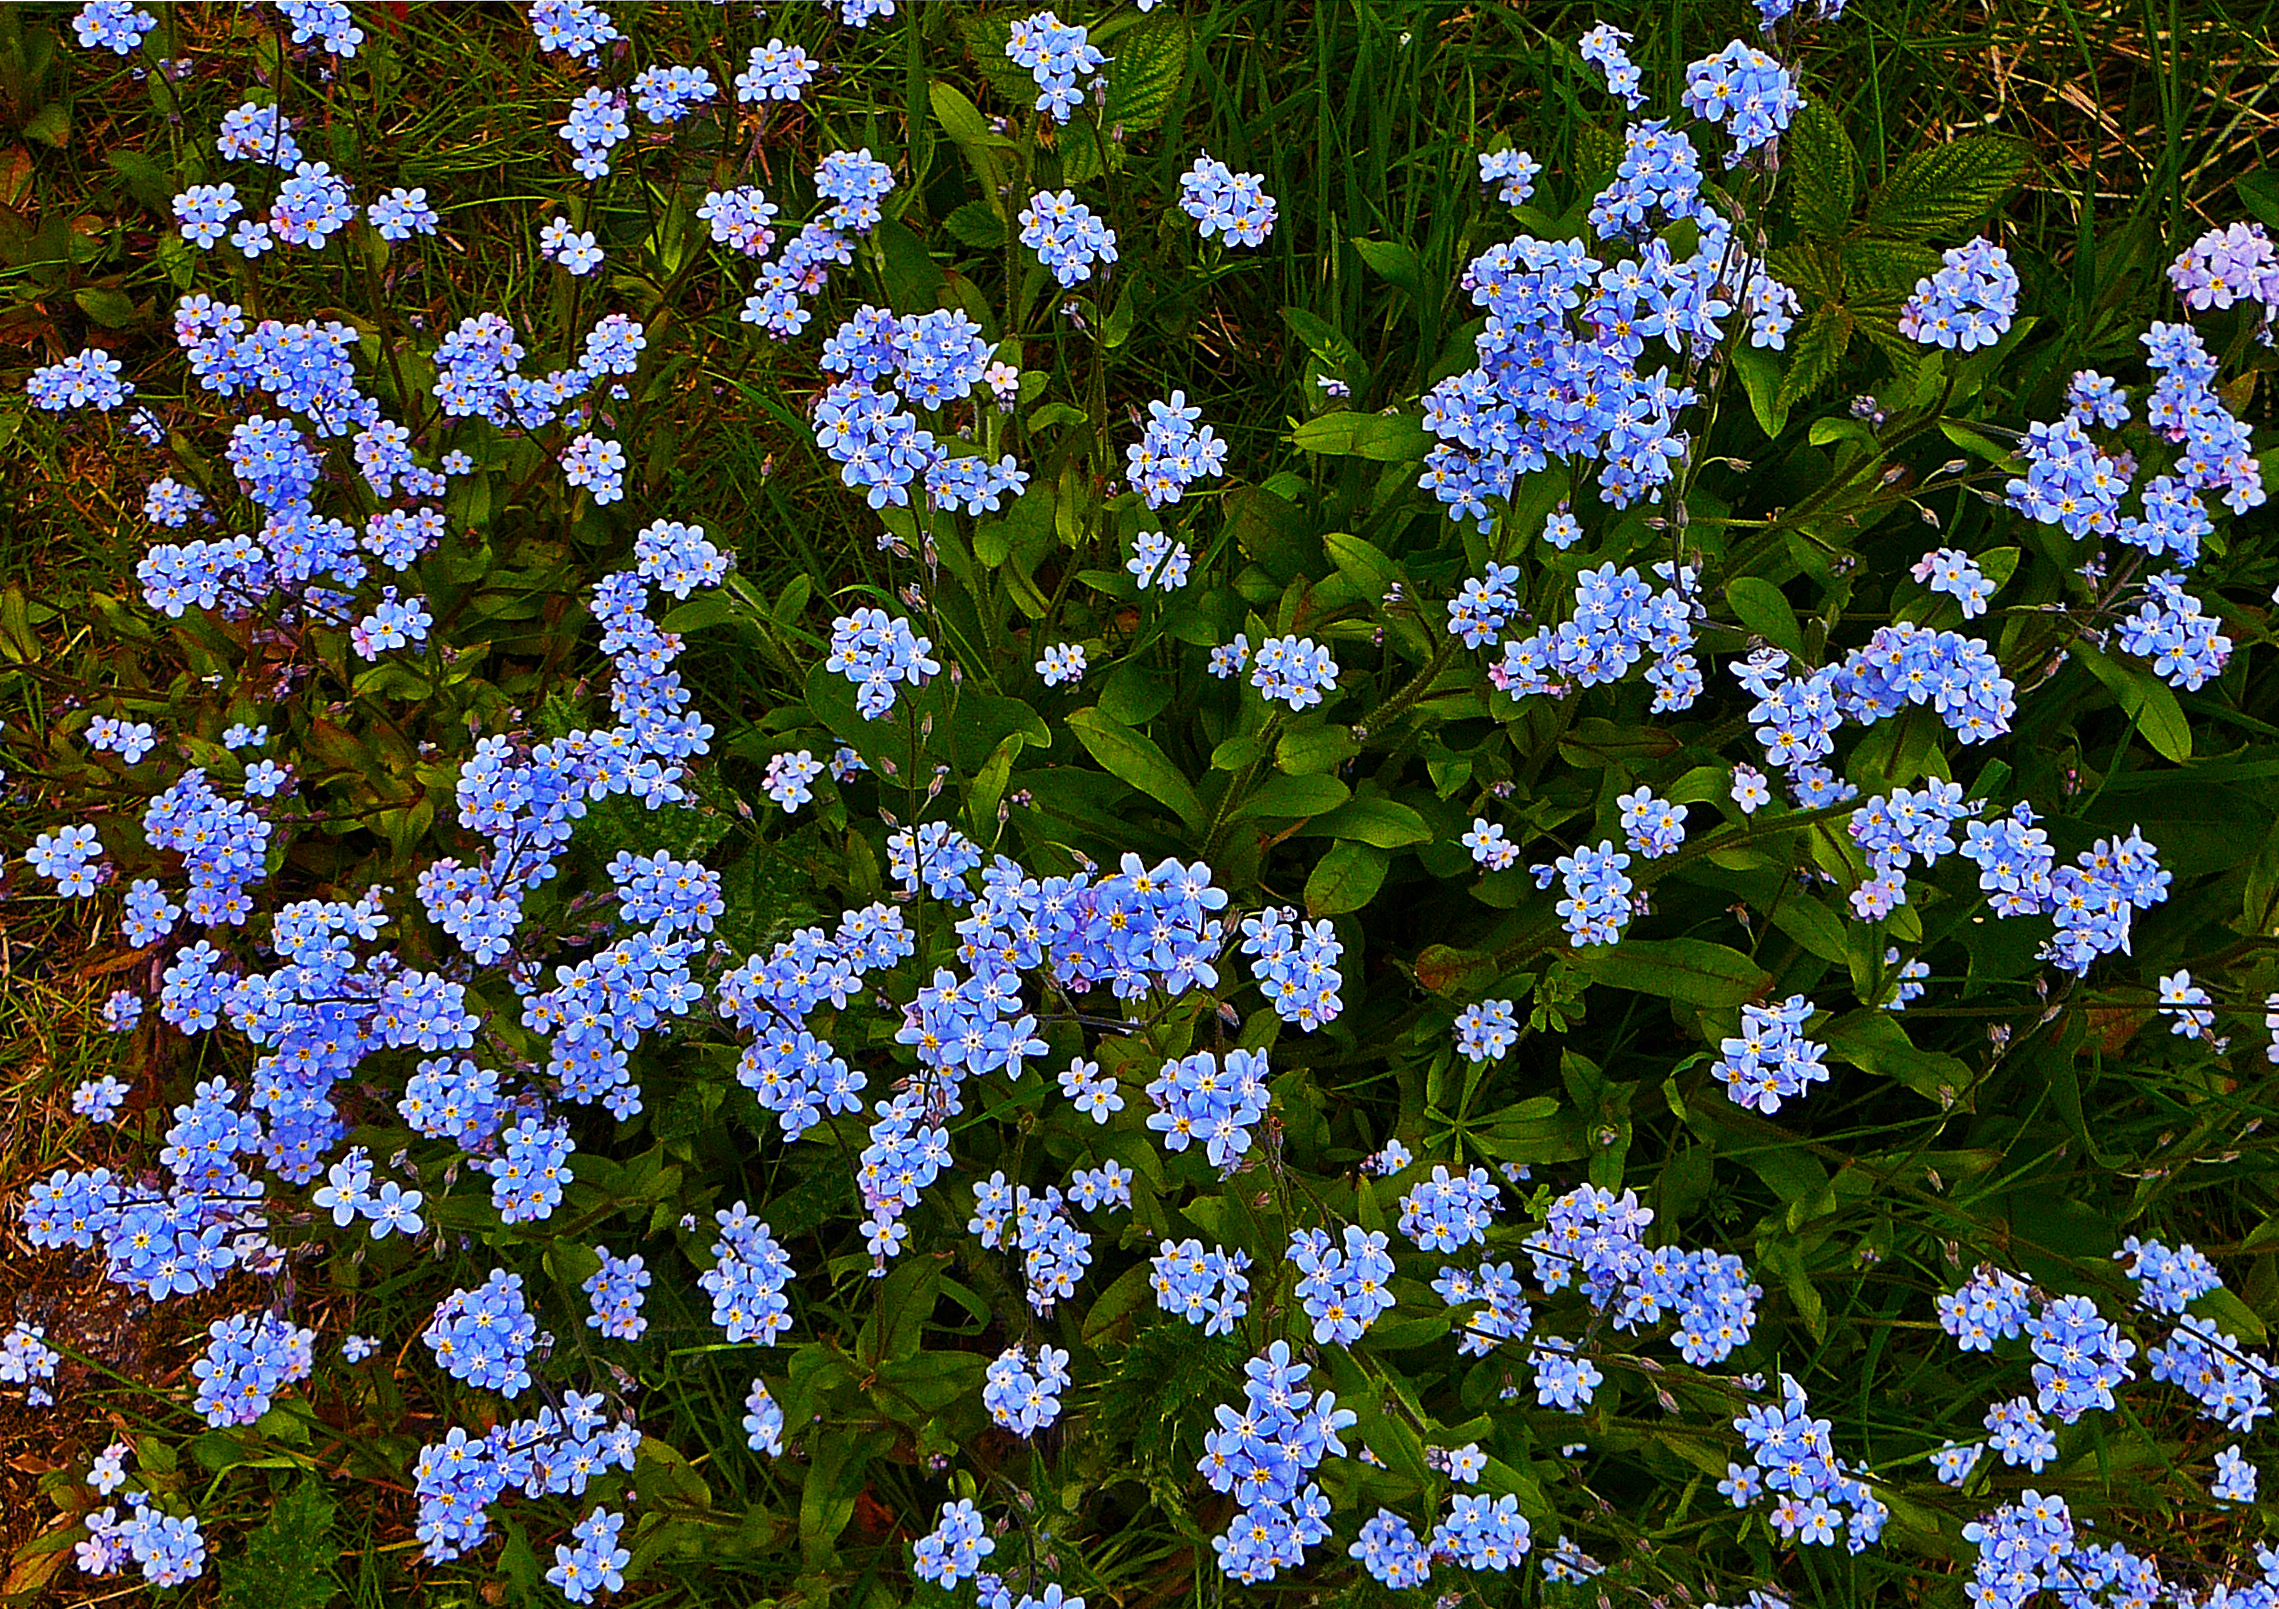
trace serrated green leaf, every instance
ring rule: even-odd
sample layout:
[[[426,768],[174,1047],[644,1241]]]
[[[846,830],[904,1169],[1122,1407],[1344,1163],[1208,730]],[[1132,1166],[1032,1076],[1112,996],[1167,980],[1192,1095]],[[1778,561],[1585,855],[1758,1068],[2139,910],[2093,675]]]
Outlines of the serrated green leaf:
[[[330,1532],[336,1506],[319,1481],[309,1478],[294,1485],[272,1503],[268,1520],[245,1539],[242,1549],[223,1555],[220,1599],[223,1609],[318,1609],[336,1599],[341,1590],[335,1573],[340,1551]]]
[[[1781,143],[1784,169],[1791,181],[1791,198],[1797,220],[1806,230],[1821,236],[1836,237],[1846,232],[1857,197],[1857,160],[1854,144],[1840,117],[1827,107],[1814,102],[1798,111]]]
[[[1028,71],[1012,61],[1006,52],[1010,33],[1010,13],[962,16],[958,20],[958,29],[978,71],[1002,99],[1025,110],[1033,106],[1036,96],[1036,86]]]
[[[1848,345],[1853,326],[1852,315],[1841,306],[1827,306],[1814,313],[1791,339],[1789,361],[1777,395],[1778,405],[1784,410],[1813,394],[1833,376]]]
[[[1844,241],[1838,253],[1854,310],[1864,311],[1867,303],[1879,295],[1901,305],[1920,281],[1933,275],[1942,266],[1941,253],[1929,246],[1907,241],[1872,237],[1862,237]]]
[[[1190,43],[1188,24],[1168,7],[1149,16],[1120,34],[1109,70],[1104,120],[1110,128],[1121,127],[1127,134],[1153,129],[1163,122],[1178,94],[1186,72]]]
[[[968,201],[953,210],[943,222],[944,227],[951,236],[962,244],[977,249],[988,250],[1002,247],[1007,239],[1006,222],[980,201]]]
[[[2029,155],[2021,142],[2002,135],[1973,134],[1918,152],[1906,159],[1870,199],[1867,214],[1868,227],[1881,234],[1920,239],[1970,223],[1992,209],[2017,182]]]
[[[1073,712],[1065,719],[1068,727],[1099,764],[1117,779],[1169,807],[1191,831],[1200,831],[1206,819],[1204,807],[1187,779],[1151,739],[1091,707]]]

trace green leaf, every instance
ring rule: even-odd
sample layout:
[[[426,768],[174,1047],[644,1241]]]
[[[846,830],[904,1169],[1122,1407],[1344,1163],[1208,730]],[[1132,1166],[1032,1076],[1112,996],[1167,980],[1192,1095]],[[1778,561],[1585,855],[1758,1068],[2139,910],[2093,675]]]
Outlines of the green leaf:
[[[1837,1210],[1838,1203],[1826,1168],[1798,1143],[1760,1142],[1734,1147],[1735,1154],[1770,1187],[1785,1209],[1784,1220],[1791,1231],[1814,1219]]]
[[[1825,1301],[1812,1281],[1802,1250],[1794,1240],[1785,1236],[1773,1235],[1760,1246],[1759,1261],[1768,1271],[1782,1276],[1786,1290],[1809,1334],[1817,1341],[1825,1340],[1827,1321]]]
[[[1913,242],[1869,237],[1845,241],[1839,251],[1848,290],[1863,300],[1879,296],[1901,302],[1913,295],[1916,285],[1942,267],[1941,253],[1929,246]]]
[[[894,1432],[883,1427],[864,1429],[833,1425],[815,1436],[810,1465],[802,1484],[800,1506],[800,1543],[803,1562],[812,1570],[827,1566],[835,1557],[837,1540],[853,1517],[855,1499],[864,1487],[869,1462],[893,1444]],[[645,1453],[655,1438],[645,1438],[642,1447]]]
[[[1170,808],[1190,831],[1200,832],[1206,820],[1206,811],[1188,780],[1151,739],[1091,707],[1070,713],[1065,723],[1096,761],[1113,776]]]
[[[1816,392],[1833,375],[1849,342],[1853,327],[1852,315],[1840,306],[1826,306],[1813,313],[1789,341],[1789,362],[1777,395],[1777,405],[1783,411]]]
[[[1343,532],[1328,532],[1321,537],[1322,545],[1341,573],[1348,577],[1363,598],[1380,599],[1395,585],[1405,582],[1405,573],[1398,563],[1366,539]]]
[[[1459,996],[1476,993],[1495,980],[1500,968],[1493,952],[1458,948],[1434,943],[1419,953],[1414,968],[1419,984],[1436,995]]]
[[[961,16],[957,26],[979,72],[995,92],[1007,102],[1025,110],[1033,106],[1036,95],[1035,84],[1028,71],[1012,61],[1006,52],[1010,33],[1010,14],[1000,13],[995,15]]]
[[[1342,724],[1330,724],[1321,727],[1287,733],[1275,744],[1275,763],[1280,770],[1290,774],[1329,773],[1359,751],[1350,727]]]
[[[2261,169],[2235,178],[2234,187],[2242,206],[2248,213],[2271,229],[2279,230],[2279,173],[2269,169]]]
[[[1111,129],[1120,126],[1127,134],[1153,129],[1163,122],[1179,92],[1186,70],[1190,47],[1189,25],[1168,8],[1151,14],[1119,35],[1109,72],[1104,121]]]
[[[1813,234],[1832,237],[1846,233],[1857,197],[1857,158],[1853,142],[1840,116],[1830,109],[1816,102],[1800,109],[1781,143],[1782,163],[1792,183],[1791,197],[1798,223]]]
[[[1803,634],[1792,606],[1777,586],[1762,577],[1743,576],[1729,583],[1726,596],[1738,619],[1752,631],[1773,645],[1800,659],[1804,657]]]
[[[1780,362],[1772,353],[1744,341],[1733,349],[1731,360],[1734,373],[1740,378],[1758,425],[1769,438],[1778,438],[1786,425],[1788,408],[1779,396],[1783,371]]]
[[[2015,449],[1957,421],[1942,419],[1938,422],[1940,431],[1951,443],[1995,465],[2005,464],[2015,455]]]
[[[1667,999],[1681,1004],[1728,1009],[1760,996],[1772,987],[1773,979],[1747,957],[1723,944],[1684,938],[1667,940],[1630,940],[1611,945],[1587,945],[1574,952],[1573,963],[1594,982]]]
[[[1367,844],[1349,841],[1336,843],[1315,867],[1307,880],[1305,895],[1308,917],[1317,918],[1360,910],[1370,902],[1383,883],[1390,860],[1389,852]]]
[[[1580,719],[1560,741],[1561,757],[1574,766],[1596,768],[1618,763],[1636,767],[1653,764],[1679,752],[1681,740],[1666,728],[1610,721],[1602,717],[1591,716]]]
[[[1968,1065],[1952,1055],[1923,1051],[1914,1046],[1902,1023],[1888,1011],[1866,1007],[1825,1025],[1818,1034],[1832,1056],[1877,1076],[1898,1081],[1944,1109],[1970,1088],[1974,1077]]]
[[[1405,414],[1380,414],[1335,411],[1299,424],[1290,439],[1299,450],[1330,456],[1355,456],[1382,462],[1397,463],[1421,461],[1434,445],[1434,439],[1416,417]]]
[[[1346,784],[1332,777],[1317,774],[1275,775],[1247,794],[1229,819],[1239,820],[1260,817],[1304,818],[1317,816],[1335,810],[1352,796]]]
[[[1866,221],[1875,232],[1919,240],[1970,223],[1994,208],[2017,182],[2028,159],[2027,147],[2013,138],[1989,134],[1974,134],[1920,151],[1906,159],[1870,199]]]
[[[69,143],[71,129],[68,109],[63,103],[53,102],[48,104],[22,126],[22,133],[27,138],[60,149]]]
[[[1358,348],[1335,328],[1309,311],[1296,307],[1283,307],[1283,319],[1327,372],[1357,382],[1364,377],[1365,367]]]
[[[1328,836],[1389,850],[1431,841],[1434,831],[1413,808],[1382,797],[1357,798],[1307,824],[1300,836]]]
[[[171,218],[171,204],[174,187],[169,181],[166,168],[155,158],[143,152],[117,151],[107,154],[107,160],[126,181],[135,198],[153,211]]]
[[[978,772],[968,792],[968,817],[974,831],[984,843],[997,831],[997,814],[1010,782],[1013,764],[1029,741],[1024,733],[1014,732],[1004,738]]]
[[[1820,901],[1792,895],[1772,907],[1770,919],[1775,927],[1794,940],[1808,953],[1832,963],[1842,963],[1846,957],[1843,919]]]
[[[224,1609],[318,1609],[334,1600],[342,1591],[335,1573],[340,1554],[331,1532],[336,1505],[316,1478],[298,1481],[272,1503],[268,1520],[245,1539],[242,1549],[228,1550],[222,1561],[220,1602]]]
[[[1003,247],[1008,235],[1005,221],[983,203],[969,200],[953,210],[944,221],[944,227],[951,236],[962,244],[979,250],[988,250]]]
[[[1134,658],[1127,658],[1112,669],[1102,686],[1097,702],[1098,709],[1109,718],[1127,726],[1138,727],[1162,712],[1172,699],[1173,689],[1170,680]]]
[[[1421,257],[1414,247],[1404,242],[1383,241],[1356,238],[1351,242],[1368,268],[1421,304],[1425,301],[1424,277]]]
[[[2191,761],[2193,745],[2191,729],[2173,690],[2148,669],[2129,660],[2110,657],[2085,643],[2077,643],[2072,651],[2114,695],[2121,706],[2137,723],[2139,732],[2156,752],[2177,765]]]
[[[950,137],[961,144],[1012,144],[992,130],[986,118],[961,90],[946,82],[936,81],[929,85],[929,100],[937,122]]]
[[[74,293],[74,303],[98,324],[111,329],[125,328],[135,322],[136,314],[132,299],[116,289],[89,286]]]

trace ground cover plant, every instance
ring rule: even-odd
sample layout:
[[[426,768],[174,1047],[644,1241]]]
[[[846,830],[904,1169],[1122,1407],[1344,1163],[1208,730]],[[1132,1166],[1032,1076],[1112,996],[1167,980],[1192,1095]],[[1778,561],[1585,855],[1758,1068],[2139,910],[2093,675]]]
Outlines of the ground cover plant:
[[[2279,187],[2254,138],[2258,39],[2148,20],[2150,127],[2097,112],[2083,160],[1954,104],[1989,59],[1996,105],[2018,94],[2016,41],[1823,0],[1620,16],[1547,7],[903,4],[169,7],[0,10],[0,253],[26,361],[1,413],[11,573],[0,581],[9,997],[27,1016],[10,1101],[3,1401],[11,1600],[1070,1604],[1271,1598],[1558,1603],[2272,1603],[2279,1589],[2259,1488],[2279,1247],[2266,1118],[2279,1051],[2279,774],[2267,649],[2279,575],[2258,452],[2279,296]],[[2096,21],[2067,13],[2058,54],[2098,70]]]

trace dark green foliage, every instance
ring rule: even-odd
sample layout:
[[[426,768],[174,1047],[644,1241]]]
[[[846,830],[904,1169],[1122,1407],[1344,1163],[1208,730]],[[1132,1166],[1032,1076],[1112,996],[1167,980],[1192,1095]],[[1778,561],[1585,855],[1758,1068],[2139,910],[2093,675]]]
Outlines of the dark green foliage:
[[[343,1590],[336,1574],[341,1551],[332,1531],[337,1505],[320,1480],[296,1477],[275,1491],[267,1520],[245,1537],[241,1553],[235,1550],[222,1561],[220,1601],[224,1609],[321,1609],[337,1600]]]

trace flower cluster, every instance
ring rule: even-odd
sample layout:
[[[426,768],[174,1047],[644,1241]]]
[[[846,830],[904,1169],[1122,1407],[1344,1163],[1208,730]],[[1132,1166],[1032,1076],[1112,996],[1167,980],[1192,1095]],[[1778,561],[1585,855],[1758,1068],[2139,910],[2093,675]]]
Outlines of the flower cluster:
[[[1339,670],[1327,647],[1305,637],[1269,637],[1261,643],[1251,664],[1250,683],[1268,699],[1282,701],[1295,712],[1321,704],[1325,693],[1337,690]]]
[[[1941,269],[1919,281],[1898,317],[1899,332],[1921,343],[1969,352],[1995,343],[2013,324],[2020,290],[2020,280],[2005,251],[1982,237],[1945,252]]]
[[[1518,1041],[1519,1029],[1512,999],[1478,1002],[1465,1008],[1458,1016],[1455,1026],[1457,1049],[1474,1062],[1500,1061]]]
[[[314,1372],[314,1332],[266,1313],[258,1315],[243,1314],[212,1321],[206,1352],[191,1365],[198,1383],[197,1406],[209,1425],[219,1428],[253,1423],[269,1410],[274,1394],[284,1385],[308,1378]]]
[[[942,666],[930,657],[931,640],[913,633],[906,620],[888,615],[884,610],[865,607],[835,620],[827,664],[857,687],[857,707],[868,719],[880,719],[894,706],[899,688],[923,686]]]
[[[1449,634],[1461,636],[1468,650],[1497,643],[1503,630],[1520,612],[1519,584],[1522,572],[1519,566],[1490,564],[1482,576],[1466,579],[1457,597],[1447,603]]]
[[[1124,566],[1141,589],[1154,585],[1162,591],[1175,591],[1184,587],[1189,579],[1192,557],[1185,543],[1173,540],[1165,531],[1141,531],[1134,537],[1134,555]]]
[[[1688,709],[1703,687],[1692,652],[1695,580],[1692,568],[1674,571],[1665,562],[1656,573],[1678,584],[1656,591],[1631,566],[1618,571],[1611,562],[1578,577],[1572,617],[1558,625],[1505,643],[1502,661],[1490,669],[1491,683],[1516,697],[1561,691],[1565,683],[1584,688],[1622,680],[1650,650],[1655,658],[1645,677],[1656,688],[1655,711]]]
[[[1555,907],[1574,943],[1584,945],[1617,943],[1635,908],[1631,896],[1635,886],[1625,872],[1632,858],[1608,840],[1594,847],[1581,847],[1553,862],[1532,867],[1538,889],[1548,889],[1555,877],[1561,881],[1565,895]]]
[[[1772,1006],[1743,1005],[1741,1035],[1721,1041],[1721,1056],[1712,1069],[1735,1104],[1768,1114],[1778,1111],[1784,1100],[1802,1099],[1812,1084],[1830,1078],[1823,1060],[1827,1048],[1805,1037],[1801,1029],[1817,1008],[1800,993]]]
[[[1267,1000],[1281,1018],[1311,1032],[1335,1018],[1341,1010],[1339,961],[1344,949],[1329,920],[1301,922],[1295,909],[1270,907],[1242,920],[1243,952],[1252,958],[1251,969]]]
[[[520,1275],[495,1269],[480,1288],[459,1290],[440,1304],[423,1338],[441,1368],[462,1382],[512,1398],[531,1386],[526,1359],[539,1340],[538,1324],[525,1305]]]
[[[2196,311],[2230,307],[2242,300],[2257,302],[2263,309],[2263,327],[2258,337],[2269,345],[2273,320],[2279,317],[2279,256],[2261,222],[2238,222],[2205,232],[2170,265],[2168,276],[2187,306]]]
[[[1805,1392],[1789,1375],[1781,1375],[1782,1402],[1753,1407],[1733,1421],[1749,1449],[1754,1469],[1731,1464],[1720,1488],[1737,1507],[1747,1507],[1764,1493],[1774,1493],[1767,1516],[1782,1538],[1813,1546],[1832,1546],[1841,1532],[1848,1551],[1857,1554],[1879,1540],[1890,1511],[1861,1477],[1835,1452],[1831,1421],[1810,1416]]]
[[[572,1528],[572,1544],[556,1544],[554,1565],[545,1578],[574,1603],[590,1603],[600,1594],[618,1591],[624,1584],[623,1569],[631,1560],[630,1550],[617,1546],[625,1517],[599,1506]]]
[[[638,1340],[648,1327],[641,1310],[652,1277],[639,1253],[619,1259],[604,1246],[595,1248],[600,1265],[581,1287],[589,1299],[591,1310],[587,1318],[587,1325],[614,1339]]]
[[[1971,556],[1957,549],[1941,547],[1926,553],[1911,570],[1914,579],[1927,585],[1931,592],[1947,594],[1956,600],[1965,620],[1984,614],[1995,590]]]
[[[1528,152],[1518,149],[1479,153],[1478,170],[1481,185],[1497,185],[1497,199],[1506,206],[1517,206],[1526,203],[1533,194],[1535,181],[1544,169]]]
[[[1734,143],[1726,164],[1733,167],[1749,152],[1774,141],[1788,126],[1803,102],[1787,69],[1774,56],[1734,40],[1722,52],[1688,66],[1683,103],[1694,115],[1727,128]]]
[[[1181,176],[1180,208],[1196,221],[1205,240],[1216,234],[1229,244],[1254,247],[1263,243],[1276,224],[1277,203],[1264,189],[1260,174],[1234,172],[1206,152],[1199,155],[1193,167]]]
[[[27,1403],[32,1406],[49,1406],[52,1402],[52,1394],[44,1383],[53,1379],[61,1360],[61,1353],[45,1343],[45,1326],[30,1326],[19,1321],[0,1334],[0,1384],[23,1386]]]
[[[712,1249],[717,1263],[699,1277],[698,1284],[712,1299],[712,1319],[732,1343],[756,1339],[767,1345],[791,1327],[789,1300],[782,1294],[793,1273],[787,1252],[740,1201],[713,1214],[721,1232]]]
[[[915,1542],[912,1555],[918,1575],[946,1589],[976,1574],[981,1560],[994,1551],[996,1542],[986,1535],[979,1513],[969,1499],[943,1505],[936,1528]]]
[[[1147,1120],[1148,1129],[1163,1134],[1166,1149],[1176,1154],[1200,1139],[1213,1166],[1226,1170],[1251,1148],[1251,1128],[1267,1110],[1269,1069],[1265,1055],[1235,1048],[1227,1052],[1224,1063],[1209,1050],[1167,1061],[1145,1090],[1157,1109]]]
[[[1197,480],[1222,474],[1229,446],[1209,425],[1197,425],[1202,410],[1187,404],[1183,391],[1174,390],[1168,399],[1148,403],[1149,420],[1140,442],[1126,448],[1127,479],[1151,510],[1182,501],[1187,488]]]
[[[27,384],[27,394],[34,405],[51,412],[90,408],[103,413],[124,405],[135,393],[132,384],[118,379],[123,365],[103,349],[90,347],[57,363],[36,369]]]
[[[1076,200],[1072,191],[1038,191],[1020,214],[1020,243],[1034,253],[1065,290],[1092,278],[1095,265],[1113,265],[1118,259],[1117,236],[1087,205]]]
[[[800,46],[786,44],[779,36],[750,50],[745,71],[736,76],[733,86],[738,101],[755,105],[770,101],[798,101],[807,85],[815,79],[821,65]]]
[[[1083,80],[1093,77],[1108,58],[1090,44],[1085,26],[1063,24],[1054,12],[1046,10],[1011,23],[1005,51],[1010,61],[1030,72],[1040,91],[1034,110],[1047,113],[1055,123],[1066,123],[1085,95]]]
[[[1683,844],[1685,836],[1685,807],[1656,797],[1650,789],[1642,786],[1618,797],[1616,801],[1622,812],[1621,825],[1631,850],[1649,859],[1671,854]]]
[[[1341,1249],[1324,1229],[1293,1230],[1287,1257],[1302,1276],[1294,1290],[1312,1325],[1316,1343],[1351,1347],[1396,1302],[1388,1286],[1395,1267],[1384,1232],[1365,1232],[1357,1225],[1346,1225]]]
[[[1215,1247],[1206,1250],[1200,1241],[1191,1238],[1181,1242],[1163,1241],[1152,1261],[1151,1287],[1162,1310],[1183,1316],[1190,1324],[1202,1324],[1206,1334],[1228,1333],[1247,1312],[1249,1255],[1238,1249],[1231,1253]]]
[[[1246,1363],[1243,1406],[1221,1408],[1218,1428],[1204,1436],[1204,1455],[1197,1467],[1215,1491],[1233,1494],[1239,1507],[1226,1533],[1212,1541],[1222,1575],[1245,1584],[1275,1579],[1280,1570],[1302,1567],[1306,1550],[1329,1538],[1330,1500],[1306,1477],[1327,1456],[1346,1456],[1339,1432],[1355,1422],[1355,1413],[1338,1407],[1332,1391],[1304,1389],[1311,1366],[1293,1360],[1288,1343],[1278,1340]]]
[[[1027,1438],[1054,1423],[1060,1412],[1059,1394],[1071,1383],[1066,1367],[1069,1356],[1067,1350],[1041,1344],[1032,1370],[1026,1349],[1017,1345],[1008,1349],[987,1367],[981,1399],[994,1424]]]

